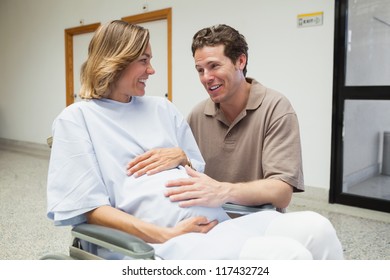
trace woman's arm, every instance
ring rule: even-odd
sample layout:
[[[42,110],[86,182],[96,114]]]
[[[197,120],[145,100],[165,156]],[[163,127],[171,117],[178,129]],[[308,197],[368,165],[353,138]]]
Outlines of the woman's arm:
[[[213,221],[209,222],[206,217],[195,217],[184,220],[179,223],[174,227],[170,228],[157,226],[143,221],[118,209],[106,205],[97,208],[91,211],[86,214],[88,223],[95,224],[117,229],[129,233],[138,237],[149,243],[162,243],[176,236],[191,232],[206,233],[214,227],[217,223],[217,221]]]

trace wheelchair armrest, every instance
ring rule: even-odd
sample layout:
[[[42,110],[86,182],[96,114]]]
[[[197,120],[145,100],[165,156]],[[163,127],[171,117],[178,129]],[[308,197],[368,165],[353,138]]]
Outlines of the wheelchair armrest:
[[[141,239],[125,232],[115,229],[97,225],[91,224],[82,224],[75,226],[72,230],[72,236],[100,246],[136,259],[154,259],[154,248]]]
[[[227,203],[222,206],[225,211],[230,214],[239,215],[245,215],[256,212],[266,210],[275,210],[276,208],[271,204],[267,204],[252,206],[245,206],[236,204],[228,203]]]

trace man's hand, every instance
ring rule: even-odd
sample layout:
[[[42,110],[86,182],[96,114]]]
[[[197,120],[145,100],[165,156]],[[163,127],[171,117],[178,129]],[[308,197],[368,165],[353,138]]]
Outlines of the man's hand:
[[[185,178],[168,181],[166,185],[168,188],[165,194],[168,197],[173,201],[179,201],[179,206],[182,207],[199,206],[214,207],[218,207],[228,201],[229,188],[225,186],[222,186],[222,183],[217,181],[202,173],[200,173],[186,166],[186,170],[190,178]]]
[[[158,148],[147,151],[143,154],[138,156],[127,165],[127,174],[136,176],[134,177],[139,177],[145,174],[151,175],[166,170],[174,168],[178,166],[187,164],[187,158],[184,152],[179,148]]]

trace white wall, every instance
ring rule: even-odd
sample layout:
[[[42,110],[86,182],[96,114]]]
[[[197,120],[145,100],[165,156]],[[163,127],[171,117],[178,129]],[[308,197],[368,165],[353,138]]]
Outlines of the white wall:
[[[173,61],[173,101],[185,115],[190,111],[194,104],[207,97],[199,82],[194,67],[190,46],[192,36],[198,29],[217,23],[225,23],[233,26],[246,36],[249,44],[249,57],[248,74],[264,84],[282,92],[290,99],[298,114],[300,122],[303,149],[304,169],[306,185],[329,188],[331,134],[333,44],[334,14],[334,1],[322,0],[199,0],[195,1],[183,0],[148,0],[149,11],[172,7],[173,19],[172,33]],[[52,120],[65,107],[65,74],[64,29],[77,26],[82,18],[85,24],[101,22],[141,13],[145,0],[33,0],[0,0],[0,138],[40,143],[44,143],[46,138],[50,134]],[[324,25],[315,27],[297,28],[297,14],[324,11]]]

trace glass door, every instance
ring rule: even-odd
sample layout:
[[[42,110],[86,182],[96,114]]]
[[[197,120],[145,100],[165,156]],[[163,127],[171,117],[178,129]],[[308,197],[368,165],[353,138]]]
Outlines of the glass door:
[[[334,79],[333,98],[331,182],[329,199],[331,203],[338,203],[381,211],[390,212],[390,0],[338,0],[335,7]]]

